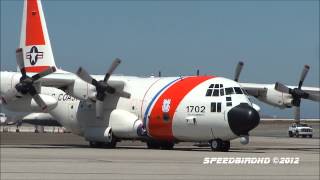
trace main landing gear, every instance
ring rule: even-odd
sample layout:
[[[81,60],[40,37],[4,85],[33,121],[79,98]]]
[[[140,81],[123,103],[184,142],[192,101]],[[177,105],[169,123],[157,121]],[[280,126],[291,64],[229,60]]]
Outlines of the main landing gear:
[[[224,141],[220,139],[214,139],[209,142],[210,144],[210,146],[212,150],[212,151],[216,151],[225,152],[229,151],[230,147],[230,141]]]
[[[111,141],[109,142],[105,142],[93,141],[89,141],[89,146],[93,148],[104,148],[111,149],[115,148],[118,141],[115,137],[112,137]]]
[[[115,140],[110,141],[112,142],[101,142],[93,141],[89,141],[89,146],[93,148],[105,148],[112,149],[116,147],[117,141]]]
[[[174,143],[173,142],[165,141],[158,141],[150,139],[151,140],[147,140],[146,145],[147,143],[147,148],[150,149],[156,149],[169,150],[173,149],[174,145]]]

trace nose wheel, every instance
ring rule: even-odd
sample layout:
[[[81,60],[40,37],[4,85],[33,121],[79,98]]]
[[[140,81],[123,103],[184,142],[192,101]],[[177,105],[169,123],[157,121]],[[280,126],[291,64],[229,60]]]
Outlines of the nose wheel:
[[[212,150],[212,151],[225,152],[229,151],[230,147],[230,141],[224,141],[220,139],[214,139],[210,141],[210,146]]]

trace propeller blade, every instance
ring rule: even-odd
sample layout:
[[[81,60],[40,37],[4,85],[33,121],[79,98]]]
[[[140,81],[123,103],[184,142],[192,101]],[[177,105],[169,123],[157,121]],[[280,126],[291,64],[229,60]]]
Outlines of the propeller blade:
[[[35,81],[39,80],[39,79],[44,77],[56,71],[56,69],[53,65],[52,67],[50,67],[47,69],[31,77],[33,81]]]
[[[303,83],[308,72],[310,68],[310,66],[309,65],[305,65],[300,77],[299,86],[298,84],[298,89],[301,89]]]
[[[289,94],[290,90],[290,88],[289,88],[285,85],[279,82],[276,82],[275,85],[275,89],[278,91]]]
[[[244,64],[241,60],[237,65],[235,72],[235,74],[234,81],[238,82],[240,75],[241,72]]]
[[[91,84],[95,85],[97,81],[90,76],[87,72],[86,70],[81,67],[77,70],[76,75],[84,81],[90,84]]]
[[[41,109],[42,111],[47,112],[47,108],[48,108],[46,104],[40,96],[39,94],[36,94],[32,96],[34,100],[38,105]]]
[[[25,67],[24,62],[23,54],[23,50],[22,48],[18,48],[17,50],[16,48],[16,60],[19,68],[23,76],[26,76],[26,72],[24,68]]]
[[[104,82],[107,82],[109,79],[111,75],[121,62],[122,61],[118,58],[116,58],[111,65],[104,78]]]
[[[130,93],[123,91],[116,91],[116,94],[120,96],[120,97],[124,97],[125,98],[130,99],[131,95]]]
[[[6,104],[19,93],[18,92],[15,88],[11,88],[13,89],[8,90],[4,95],[0,96],[1,104]]]
[[[309,99],[315,101],[320,101],[320,94],[319,93],[317,94],[313,94],[309,93],[309,95],[307,99]]]
[[[97,100],[96,103],[96,118],[98,119],[102,118],[103,112],[103,101]]]
[[[300,122],[300,106],[293,106],[294,110],[293,108],[294,114],[294,119],[295,123],[299,124]]]

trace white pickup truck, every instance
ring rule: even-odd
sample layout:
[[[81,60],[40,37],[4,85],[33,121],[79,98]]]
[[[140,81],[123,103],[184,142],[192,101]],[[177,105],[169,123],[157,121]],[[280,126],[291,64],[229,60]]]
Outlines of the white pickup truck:
[[[1,125],[5,125],[7,120],[7,118],[5,114],[4,113],[0,113],[0,123]]]
[[[300,137],[298,136],[304,137],[302,138],[308,137],[312,138],[312,134],[313,130],[312,127],[311,127],[306,124],[298,123],[300,124],[295,123],[290,126],[289,125],[289,129],[288,131],[289,137],[294,137],[292,136]]]

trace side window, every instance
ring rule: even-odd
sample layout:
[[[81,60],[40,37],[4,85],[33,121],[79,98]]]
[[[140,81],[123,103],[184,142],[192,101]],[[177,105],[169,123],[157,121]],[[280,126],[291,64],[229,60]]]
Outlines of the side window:
[[[234,89],[237,95],[238,94],[243,94],[243,92],[242,92],[240,87],[234,87]]]
[[[220,89],[220,96],[224,96],[224,89],[222,89],[224,88]]]
[[[217,112],[221,112],[221,103],[217,103]]]
[[[232,106],[232,101],[231,97],[226,97],[226,106]]]
[[[211,112],[216,112],[216,103],[211,103]]]
[[[216,102],[212,102],[211,105],[211,112],[221,112],[221,108],[222,110],[221,106],[221,102],[217,102],[216,104]]]

